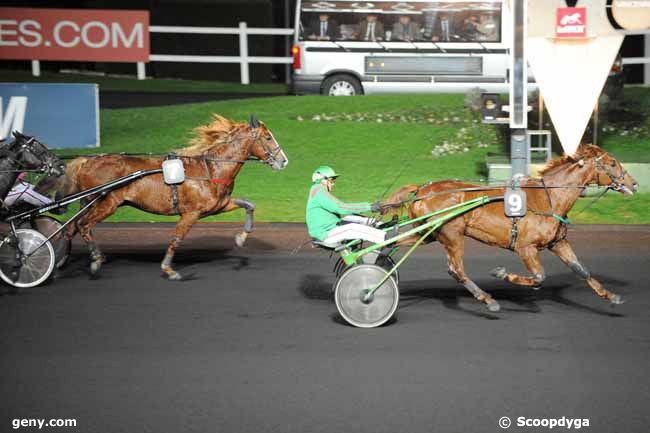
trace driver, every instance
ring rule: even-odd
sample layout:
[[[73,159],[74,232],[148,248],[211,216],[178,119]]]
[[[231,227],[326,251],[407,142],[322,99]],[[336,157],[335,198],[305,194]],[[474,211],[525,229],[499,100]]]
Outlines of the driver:
[[[26,202],[36,207],[44,206],[53,202],[53,200],[37,192],[35,186],[24,180],[28,173],[24,172],[19,174],[15,183],[5,199],[4,202],[7,207],[12,207],[18,202]]]
[[[313,184],[310,190],[306,210],[306,220],[310,236],[329,245],[334,245],[346,240],[362,239],[374,243],[382,243],[386,237],[386,232],[370,226],[372,219],[354,215],[363,212],[378,212],[381,208],[379,201],[372,204],[366,202],[354,203],[344,203],[331,194],[333,187],[338,176],[330,166],[319,166],[312,175]]]

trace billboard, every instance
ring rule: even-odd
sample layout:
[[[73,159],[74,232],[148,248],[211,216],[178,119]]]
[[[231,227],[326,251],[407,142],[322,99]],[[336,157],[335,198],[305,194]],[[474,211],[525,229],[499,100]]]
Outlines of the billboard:
[[[17,60],[55,60],[119,62],[149,62],[149,12],[87,9],[0,8],[0,59]]]
[[[98,86],[94,84],[48,84],[0,83],[0,138],[5,139],[15,130],[34,136],[51,148],[66,148],[95,147],[99,146],[99,111]]]

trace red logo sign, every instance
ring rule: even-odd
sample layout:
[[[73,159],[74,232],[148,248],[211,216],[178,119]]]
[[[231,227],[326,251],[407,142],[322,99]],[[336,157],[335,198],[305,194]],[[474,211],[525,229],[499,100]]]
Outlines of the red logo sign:
[[[562,38],[565,37],[585,37],[587,25],[586,16],[586,8],[558,8],[556,18],[556,37]]]
[[[128,11],[85,9],[0,8],[0,59],[25,60],[51,60],[137,62],[149,62],[149,11]]]

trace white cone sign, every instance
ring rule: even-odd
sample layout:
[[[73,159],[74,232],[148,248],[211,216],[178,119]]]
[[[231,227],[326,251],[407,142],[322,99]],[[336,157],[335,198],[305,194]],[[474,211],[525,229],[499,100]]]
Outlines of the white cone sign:
[[[570,155],[574,154],[579,144],[620,47],[624,36],[618,33],[609,23],[606,13],[606,0],[583,0],[578,2],[575,8],[567,8],[565,0],[528,0],[528,13],[526,51],[529,63],[564,151]]]

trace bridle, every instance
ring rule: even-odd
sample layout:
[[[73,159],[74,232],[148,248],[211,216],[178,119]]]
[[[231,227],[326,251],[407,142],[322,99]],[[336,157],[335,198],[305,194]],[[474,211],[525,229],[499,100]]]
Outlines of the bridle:
[[[61,165],[61,161],[55,155],[51,154],[45,146],[33,137],[29,137],[27,140],[20,144],[20,148],[18,150],[11,154],[9,149],[5,150],[6,154],[2,157],[15,165],[15,168],[11,170],[2,170],[3,173],[24,172],[42,172],[48,175],[53,175],[57,161]],[[27,169],[25,163],[20,158],[21,155],[27,152],[34,156],[41,164],[38,169]],[[38,145],[38,151],[36,145]]]
[[[621,165],[621,171],[619,175],[617,175],[610,170],[604,163],[603,165],[602,158],[606,155],[602,155],[594,159],[597,170],[597,174],[599,169],[606,174],[605,175],[609,177],[611,182],[607,185],[606,185],[608,189],[612,189],[616,191],[619,191],[626,187],[622,182],[628,173]]]
[[[277,146],[273,149],[266,145],[266,139],[261,142],[262,149],[263,148],[266,159],[262,159],[259,161],[265,164],[272,165],[279,162],[277,156],[282,150],[281,146],[276,142]],[[253,142],[257,141],[258,132],[256,127],[253,137]]]

